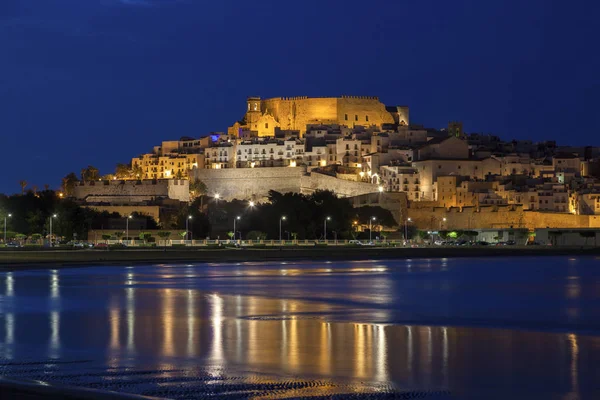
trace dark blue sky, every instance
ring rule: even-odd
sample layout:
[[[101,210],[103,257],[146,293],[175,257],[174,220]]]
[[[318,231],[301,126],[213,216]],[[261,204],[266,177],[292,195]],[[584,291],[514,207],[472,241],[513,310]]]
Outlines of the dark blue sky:
[[[441,128],[450,120],[463,120],[466,131],[497,134],[506,139],[556,140],[562,144],[600,144],[600,64],[599,1],[510,0],[492,1],[318,0],[289,1],[275,0],[230,1],[177,0],[0,0],[0,135],[2,145],[0,191],[17,192],[21,178],[40,187],[47,183],[57,188],[63,175],[92,163],[104,173],[112,172],[114,164],[148,151],[162,140],[222,131],[244,113],[246,96],[297,96],[376,95],[387,104],[410,105],[412,122]]]

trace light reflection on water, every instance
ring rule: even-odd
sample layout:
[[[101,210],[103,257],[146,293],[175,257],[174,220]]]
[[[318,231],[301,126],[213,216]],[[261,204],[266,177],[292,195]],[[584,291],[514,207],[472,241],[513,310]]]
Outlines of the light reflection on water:
[[[597,316],[598,310],[586,309],[580,298],[599,300],[597,272],[585,272],[586,263],[596,260],[565,260],[564,276],[552,269],[547,285],[532,284],[530,288],[545,300],[535,306],[557,327],[568,328],[563,332],[544,332],[525,326],[526,330],[493,329],[463,327],[465,314],[477,320],[481,315],[475,299],[452,297],[472,289],[468,285],[484,285],[483,279],[490,279],[489,287],[509,291],[509,296],[529,298],[526,279],[517,275],[514,282],[467,275],[453,260],[410,260],[402,263],[328,264],[326,269],[304,264],[287,263],[284,278],[282,266],[238,266],[208,269],[202,266],[113,267],[2,274],[4,290],[0,297],[1,317],[4,329],[0,337],[0,359],[31,359],[42,346],[50,359],[82,356],[106,361],[107,367],[149,368],[153,366],[185,369],[202,364],[211,376],[221,376],[227,371],[385,384],[398,389],[446,389],[456,393],[478,393],[492,388],[509,393],[522,387],[567,396],[599,392],[600,374],[593,366],[600,362],[600,341],[598,331],[578,333],[580,323],[588,331],[595,326],[585,319]],[[511,305],[481,297],[483,312],[505,317],[516,312]],[[404,323],[397,319],[406,316],[418,323],[418,314],[432,320],[442,305],[444,324]],[[453,317],[462,322],[453,326],[448,323]],[[408,314],[405,307],[418,311]]]

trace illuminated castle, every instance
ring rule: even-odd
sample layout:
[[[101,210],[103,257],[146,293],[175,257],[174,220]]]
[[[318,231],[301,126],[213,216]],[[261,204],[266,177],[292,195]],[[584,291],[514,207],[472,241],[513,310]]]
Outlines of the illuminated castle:
[[[276,128],[283,130],[294,130],[299,131],[301,136],[305,133],[307,125],[344,125],[349,127],[362,126],[376,126],[380,128],[386,125],[409,125],[409,108],[404,106],[395,106],[387,107],[376,97],[351,96],[317,98],[311,97],[281,97],[261,100],[261,97],[248,97],[247,102],[247,110],[242,120],[237,122],[229,128],[228,134],[238,136],[245,131],[254,131],[258,137],[274,136]]]

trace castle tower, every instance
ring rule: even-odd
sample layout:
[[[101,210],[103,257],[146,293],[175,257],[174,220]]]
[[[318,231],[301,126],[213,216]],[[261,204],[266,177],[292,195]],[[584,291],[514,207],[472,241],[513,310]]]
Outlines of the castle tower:
[[[257,122],[256,121],[260,118],[261,114],[261,101],[260,97],[247,97],[247,104],[246,123],[252,124]]]

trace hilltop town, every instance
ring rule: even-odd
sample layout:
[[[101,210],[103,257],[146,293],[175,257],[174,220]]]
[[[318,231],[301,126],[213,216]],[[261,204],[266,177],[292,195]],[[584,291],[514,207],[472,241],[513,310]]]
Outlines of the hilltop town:
[[[465,132],[461,122],[450,122],[445,129],[432,129],[410,123],[408,106],[386,106],[375,97],[343,96],[327,98],[296,97],[264,99],[255,96],[247,99],[245,115],[223,132],[162,142],[147,153],[132,158],[129,166],[122,166],[113,174],[100,180],[84,179],[64,190],[65,194],[95,209],[129,213],[133,210],[160,218],[161,208],[173,207],[174,202],[188,202],[200,194],[227,200],[265,201],[269,190],[309,194],[320,189],[332,190],[339,196],[349,198],[354,205],[378,205],[391,211],[399,227],[409,220],[420,229],[481,229],[592,228],[600,226],[600,147],[578,147],[560,146],[551,141],[536,143],[526,140],[503,141],[497,136]]]

